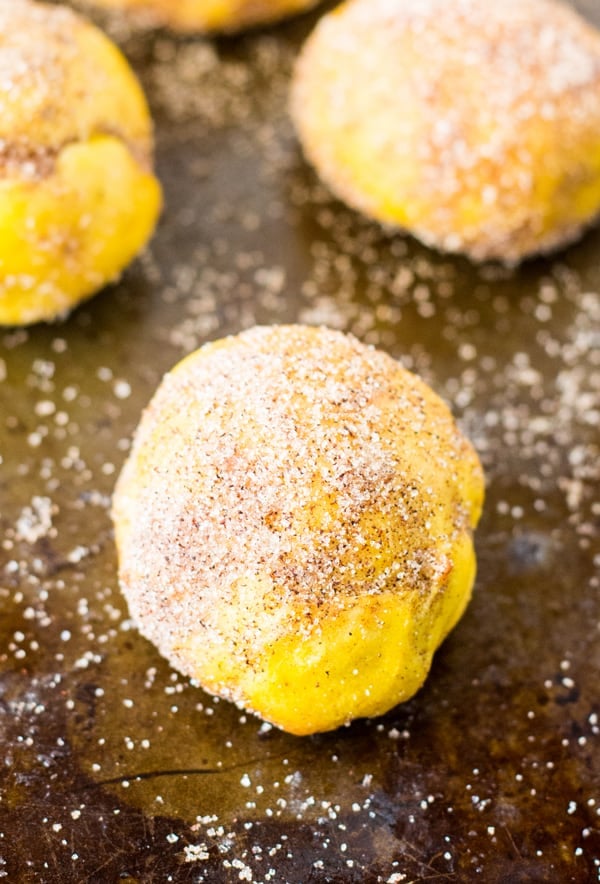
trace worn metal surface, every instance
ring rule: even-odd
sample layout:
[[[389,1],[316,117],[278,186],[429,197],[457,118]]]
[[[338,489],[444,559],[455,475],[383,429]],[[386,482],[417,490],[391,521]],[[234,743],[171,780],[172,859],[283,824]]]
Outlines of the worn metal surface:
[[[165,187],[166,209],[151,250],[114,286],[56,325],[0,333],[0,739],[0,876],[11,882],[349,882],[590,882],[600,876],[600,655],[598,453],[599,419],[600,230],[555,259],[537,261],[512,274],[438,256],[399,236],[390,237],[330,199],[301,159],[285,111],[290,64],[315,15],[262,34],[213,43],[151,35],[125,38],[124,46],[148,90],[157,124],[159,171]],[[208,696],[178,676],[129,625],[119,589],[107,503],[138,416],[165,370],[201,342],[258,322],[326,322],[382,346],[420,372],[446,398],[482,453],[488,480],[487,506],[478,536],[479,574],[474,599],[464,619],[437,655],[429,681],[417,697],[382,718],[309,739],[289,737]]]

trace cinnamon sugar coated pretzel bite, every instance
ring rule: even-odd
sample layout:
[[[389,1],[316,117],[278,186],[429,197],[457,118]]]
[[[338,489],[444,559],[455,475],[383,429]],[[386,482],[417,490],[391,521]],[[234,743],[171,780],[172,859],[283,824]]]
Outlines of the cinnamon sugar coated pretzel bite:
[[[257,25],[271,23],[306,10],[316,5],[320,0],[86,0],[87,4],[124,12],[131,15],[143,25],[168,27],[176,31],[204,33],[215,32],[233,32]]]
[[[510,264],[574,240],[600,211],[600,34],[569,8],[553,0],[349,0],[321,20],[304,47],[295,71],[291,103],[292,115],[306,155],[330,189],[352,207],[382,222],[402,228],[442,251],[463,252],[475,260],[497,259]]]
[[[458,621],[470,597],[475,571],[473,535],[483,501],[483,475],[477,455],[438,395],[389,356],[337,331],[303,326],[259,327],[207,345],[186,358],[166,376],[143,416],[114,493],[113,510],[122,588],[139,629],[177,669],[197,680],[209,692],[231,700],[289,732],[300,735],[329,730],[358,717],[378,715],[414,694],[426,678],[434,651]]]
[[[22,0],[0,3],[0,324],[26,324],[58,317],[117,277],[151,236],[160,207],[160,187],[152,172],[152,129],[146,103],[138,82],[118,49],[96,28],[69,9]]]

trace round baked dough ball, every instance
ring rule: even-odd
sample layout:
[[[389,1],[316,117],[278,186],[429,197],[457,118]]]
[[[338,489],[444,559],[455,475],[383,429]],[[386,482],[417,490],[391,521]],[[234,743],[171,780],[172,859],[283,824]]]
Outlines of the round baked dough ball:
[[[132,13],[141,23],[153,26],[165,26],[180,32],[234,32],[245,28],[277,21],[315,6],[319,0],[87,0],[87,2],[100,7]]]
[[[535,253],[546,252],[575,239],[600,211],[600,34],[570,9],[552,0],[350,0],[320,21],[301,53],[293,82],[291,110],[304,151],[330,189],[351,206],[380,221],[403,228],[427,244],[449,252],[464,252],[476,261],[495,259],[511,264]]]
[[[58,317],[117,276],[144,245],[153,231],[161,203],[160,187],[152,172],[152,131],[147,106],[139,84],[120,52],[99,30],[68,9],[20,0],[0,3],[0,249],[0,324],[26,324]]]
[[[387,355],[337,331],[300,326],[259,327],[200,348],[166,376],[144,414],[115,491],[113,509],[122,588],[136,624],[172,664],[214,694],[229,699],[291,733],[302,735],[332,729],[357,717],[378,715],[414,694],[427,675],[435,649],[460,618],[470,597],[475,570],[472,533],[481,512],[483,476],[475,451],[456,426],[447,407],[429,387]]]

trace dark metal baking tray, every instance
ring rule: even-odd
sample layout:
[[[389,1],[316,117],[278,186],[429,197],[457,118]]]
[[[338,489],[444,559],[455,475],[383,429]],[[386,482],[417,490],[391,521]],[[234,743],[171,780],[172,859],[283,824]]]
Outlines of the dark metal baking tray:
[[[359,884],[411,882],[592,882],[600,876],[600,606],[599,602],[600,230],[594,230],[569,251],[510,272],[441,256],[356,216],[330,197],[301,158],[285,108],[290,69],[300,43],[317,17],[317,13],[269,30],[215,41],[115,31],[148,92],[157,127],[157,163],[167,202],[157,235],[148,251],[121,279],[59,324],[0,332],[0,876],[11,882],[267,882]],[[384,348],[421,374],[449,401],[480,452],[487,472],[487,504],[477,539],[480,573],[468,613],[436,656],[430,677],[418,696],[383,717],[310,738],[293,738],[207,695],[173,671],[131,627],[118,588],[109,510],[109,497],[139,415],[166,369],[203,342],[254,323],[325,322]],[[600,24],[598,5],[579,7]]]

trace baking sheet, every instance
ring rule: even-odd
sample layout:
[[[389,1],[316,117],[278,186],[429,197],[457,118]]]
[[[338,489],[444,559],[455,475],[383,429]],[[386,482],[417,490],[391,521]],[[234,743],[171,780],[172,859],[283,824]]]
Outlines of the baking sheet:
[[[599,614],[600,230],[566,252],[511,273],[440,256],[403,237],[388,234],[331,199],[301,158],[285,109],[290,67],[318,13],[269,30],[213,42],[114,30],[147,89],[157,127],[157,162],[167,201],[157,237],[122,280],[55,325],[0,332],[0,738],[0,876],[11,882],[333,882],[590,882],[600,877]],[[436,657],[430,677],[418,696],[383,717],[310,738],[292,738],[208,696],[173,671],[132,628],[119,592],[108,507],[112,488],[140,413],[165,371],[201,342],[259,323],[291,322],[328,323],[384,348],[422,375],[448,400],[481,454],[487,472],[487,504],[477,539],[479,571],[474,601]],[[597,4],[579,6],[600,24]]]

